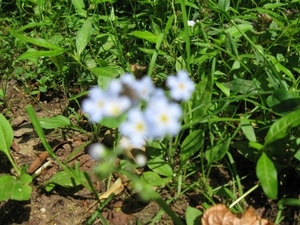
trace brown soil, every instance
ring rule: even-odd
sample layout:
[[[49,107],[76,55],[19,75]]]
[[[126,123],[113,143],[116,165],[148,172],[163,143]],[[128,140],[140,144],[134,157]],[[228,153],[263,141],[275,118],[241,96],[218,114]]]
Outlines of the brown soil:
[[[15,224],[41,225],[48,224],[65,225],[86,224],[90,217],[96,212],[99,205],[95,203],[94,195],[82,187],[68,189],[57,186],[50,192],[45,191],[42,185],[61,169],[53,159],[48,158],[52,162],[32,183],[33,190],[31,200],[22,202],[10,200],[0,203],[0,224],[4,225]],[[24,93],[15,81],[10,81],[6,86],[7,101],[5,106],[0,106],[0,111],[9,118],[14,130],[14,142],[11,151],[14,159],[19,166],[24,164],[30,166],[40,153],[46,152],[33,129],[25,110],[26,104],[32,104],[39,117],[48,117],[58,115],[64,115],[70,104],[67,99],[62,93],[52,92],[41,95],[39,99],[35,99]],[[100,212],[110,225],[143,224],[148,224],[150,220],[158,214],[160,210],[158,204],[152,201],[147,203],[140,201],[138,197],[125,188],[123,192],[115,197]],[[84,134],[70,129],[56,129],[54,130],[46,130],[47,139],[61,161],[65,162],[73,151],[91,139],[92,135],[88,133]],[[274,220],[277,214],[277,202],[268,200],[259,188],[246,199],[248,204],[254,206],[262,217]],[[76,161],[80,163],[80,168],[90,173],[96,191],[102,193],[106,191],[106,183],[99,181],[93,173],[93,168],[97,163],[90,158],[83,148],[68,160],[68,165],[74,165]],[[177,213],[184,221],[185,213],[187,206],[197,207],[201,210],[202,197],[199,192],[189,193],[184,194],[170,205],[173,211]],[[211,185],[216,186],[229,182],[230,178],[229,173],[220,167],[213,170],[211,174]],[[285,218],[281,224],[300,224],[298,208],[288,207],[284,212]],[[290,178],[289,185],[285,185],[285,193],[289,193],[293,196],[297,196],[300,186],[298,182]],[[1,163],[0,174],[15,174],[5,156],[0,155]],[[249,173],[248,168],[249,162],[241,158],[241,164],[237,166],[242,175]],[[173,224],[169,217],[163,214],[156,224]],[[257,180],[253,175],[253,180],[249,179],[243,183],[246,191],[252,187]],[[78,124],[86,130],[88,123],[83,118],[81,121],[71,118],[73,124]],[[164,188],[160,195],[165,199],[171,198],[175,194]],[[221,196],[215,196],[216,202],[223,203],[225,198]],[[102,224],[99,218],[92,224]]]

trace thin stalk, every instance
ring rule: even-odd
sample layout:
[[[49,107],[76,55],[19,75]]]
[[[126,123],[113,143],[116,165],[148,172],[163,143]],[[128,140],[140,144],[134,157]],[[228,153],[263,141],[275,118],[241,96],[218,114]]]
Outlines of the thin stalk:
[[[188,21],[186,9],[185,2],[185,0],[181,0],[180,2],[182,14],[182,17],[184,25],[184,33],[186,48],[186,64],[187,70],[190,74],[191,73],[190,62],[191,62],[190,57],[191,59],[191,49],[189,29],[187,22]]]
[[[251,193],[252,192],[259,187],[259,184],[257,184],[254,186],[242,195],[232,203],[229,207],[230,208],[234,207],[234,205],[235,205],[241,200]]]

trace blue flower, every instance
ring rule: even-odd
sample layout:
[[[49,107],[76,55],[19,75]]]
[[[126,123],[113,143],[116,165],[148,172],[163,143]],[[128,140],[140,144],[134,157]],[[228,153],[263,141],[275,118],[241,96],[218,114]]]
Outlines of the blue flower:
[[[130,140],[132,145],[137,146],[142,146],[144,145],[148,130],[147,124],[143,113],[140,109],[134,108],[129,111],[127,116],[127,120],[123,123],[121,124],[120,129],[121,134],[126,137]]]
[[[104,115],[104,108],[107,102],[107,96],[99,87],[95,87],[91,89],[89,93],[89,98],[85,99],[82,103],[82,107],[83,111],[89,115],[91,121],[95,123],[99,122],[103,119]]]
[[[180,100],[186,101],[189,99],[195,88],[195,86],[193,82],[189,77],[186,71],[179,71],[177,74],[177,76],[170,76],[168,77],[166,82],[168,87],[170,88],[170,94],[173,99],[177,101],[182,101]]]
[[[181,125],[180,120],[180,119],[182,115],[182,111],[178,104],[165,101],[165,99],[157,100],[156,98],[156,102],[151,102],[148,106],[145,111],[145,118],[147,122],[148,126],[148,134],[147,136],[151,138],[162,138],[167,135],[176,135],[179,133]]]

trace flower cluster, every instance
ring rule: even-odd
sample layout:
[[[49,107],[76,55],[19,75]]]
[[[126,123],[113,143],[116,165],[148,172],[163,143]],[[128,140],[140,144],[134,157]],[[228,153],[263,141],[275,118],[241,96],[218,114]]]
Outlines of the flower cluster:
[[[161,138],[167,135],[176,135],[180,130],[180,119],[182,115],[182,110],[178,104],[169,100],[162,89],[156,88],[149,77],[145,77],[140,80],[136,80],[132,74],[126,73],[119,79],[114,79],[109,85],[108,89],[104,91],[98,87],[95,87],[90,90],[89,97],[82,102],[82,110],[89,115],[91,121],[96,123],[101,121],[105,117],[117,117],[127,111],[127,118],[120,126],[120,130],[121,134],[129,139],[133,145],[138,146],[144,145],[146,140]],[[176,74],[168,77],[166,83],[170,90],[170,95],[173,100],[178,101],[187,101],[194,90],[194,84],[185,71],[181,71]]]

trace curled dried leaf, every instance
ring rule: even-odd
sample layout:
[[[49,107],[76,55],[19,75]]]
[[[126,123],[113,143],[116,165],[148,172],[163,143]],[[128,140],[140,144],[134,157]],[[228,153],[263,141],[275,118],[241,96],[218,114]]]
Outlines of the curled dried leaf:
[[[255,212],[254,208],[250,207],[243,215],[236,215],[231,212],[225,205],[219,204],[208,209],[204,214],[201,221],[202,221],[202,225],[273,225],[273,223],[265,219],[263,219],[256,215]]]

